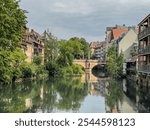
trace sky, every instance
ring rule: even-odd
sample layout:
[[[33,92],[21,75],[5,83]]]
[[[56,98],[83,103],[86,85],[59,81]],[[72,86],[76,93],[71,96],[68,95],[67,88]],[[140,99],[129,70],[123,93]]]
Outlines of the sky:
[[[88,42],[97,41],[103,41],[105,38],[105,33],[106,27],[125,24],[127,26],[137,26],[140,21],[147,16],[150,12],[150,0],[21,0],[20,4],[21,8],[28,11],[27,15],[26,13],[28,24],[27,22],[27,26],[31,29],[33,29],[41,34],[46,30],[48,30],[59,39],[68,39],[72,37],[81,37],[85,38]]]

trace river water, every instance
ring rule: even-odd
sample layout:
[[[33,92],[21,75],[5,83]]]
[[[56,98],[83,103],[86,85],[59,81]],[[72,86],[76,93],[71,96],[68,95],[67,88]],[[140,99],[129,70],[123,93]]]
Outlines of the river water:
[[[130,113],[139,112],[138,107],[136,91],[135,86],[128,87],[126,84],[126,80],[118,81],[113,80],[107,77],[103,78],[99,78],[89,73],[87,73],[80,77],[55,78],[41,80],[31,81],[26,81],[22,83],[14,85],[0,86],[0,112],[4,112],[11,113],[17,112],[21,113],[24,112],[29,113],[27,112],[34,113],[62,113],[66,112],[83,113],[102,113],[109,112]]]

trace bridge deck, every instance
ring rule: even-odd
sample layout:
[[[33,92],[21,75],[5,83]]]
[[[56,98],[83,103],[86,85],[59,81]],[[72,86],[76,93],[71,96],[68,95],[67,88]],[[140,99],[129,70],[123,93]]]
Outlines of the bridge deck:
[[[97,65],[105,65],[106,63],[107,62],[103,62],[99,60],[85,60],[81,59],[77,59],[73,61],[74,64],[78,64],[82,66],[86,69],[86,68],[90,69]]]

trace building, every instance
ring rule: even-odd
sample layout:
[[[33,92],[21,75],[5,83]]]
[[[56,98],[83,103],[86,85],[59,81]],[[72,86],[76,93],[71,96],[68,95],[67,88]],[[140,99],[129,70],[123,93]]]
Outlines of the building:
[[[106,50],[106,42],[104,41],[100,42],[96,47],[94,52],[95,54],[95,58],[103,62],[104,60],[105,62]]]
[[[26,61],[28,62],[32,62],[34,56],[39,56],[39,55],[43,57],[44,60],[44,43],[43,43],[41,35],[36,32],[35,32],[32,28],[30,32],[28,28],[27,27],[22,38],[22,45],[21,47],[23,51],[26,55],[27,56]]]
[[[138,37],[139,43],[138,48],[139,46],[138,55],[138,65],[139,81],[140,87],[147,93],[145,94],[150,94],[150,14],[140,22],[138,26],[139,26],[139,33]]]
[[[124,26],[126,25],[120,26],[121,25],[117,25],[113,27],[107,27],[105,33],[105,39],[107,46],[111,46],[111,44],[113,44],[116,40],[117,39],[122,36],[122,34],[127,32],[128,31],[128,27]]]
[[[122,51],[126,59],[131,58],[130,52],[131,53],[132,51],[136,51],[134,52],[137,53],[136,50],[137,52],[138,40],[137,36],[138,34],[138,29],[134,27],[128,27],[124,25],[122,26],[117,25],[114,27],[107,27],[106,30],[105,35],[106,33],[106,46],[107,44],[106,48],[113,46],[117,47],[116,48],[116,52],[118,56]]]
[[[117,44],[117,54],[120,55],[120,53],[123,53],[126,59],[126,60],[131,58],[131,57],[136,55],[137,53],[138,39],[137,35],[138,36],[136,29],[132,28],[130,29],[129,30],[129,31],[124,34]],[[136,54],[131,54],[133,52]]]
[[[106,42],[104,41],[101,42],[99,41],[95,42],[91,42],[90,46],[91,54],[91,58],[100,60],[101,61],[105,61],[106,49]]]
[[[95,42],[91,42],[89,46],[90,50],[90,54],[92,58],[94,55],[95,50],[98,45],[99,43],[100,45],[100,41],[93,41]]]
[[[144,87],[149,88],[150,88],[150,76],[149,78],[150,72],[150,13],[147,17],[142,20],[139,24],[139,44],[138,48],[139,46],[138,57],[138,65],[139,63],[138,71],[142,76],[141,81]]]

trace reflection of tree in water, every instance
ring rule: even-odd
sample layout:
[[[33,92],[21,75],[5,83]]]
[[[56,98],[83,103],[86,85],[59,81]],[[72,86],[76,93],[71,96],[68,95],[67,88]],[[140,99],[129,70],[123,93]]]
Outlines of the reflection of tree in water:
[[[70,78],[63,80],[60,82],[58,82],[57,86],[57,90],[60,96],[59,100],[57,105],[59,109],[64,110],[73,110],[75,112],[76,110],[77,112],[80,107],[81,103],[85,97],[88,93],[88,88],[86,84],[82,83],[80,79],[75,79]]]
[[[111,112],[115,111],[119,112],[120,111],[119,108],[119,103],[121,103],[122,105],[123,99],[123,93],[121,85],[122,84],[114,80],[113,80],[111,81],[110,81],[108,86],[107,89],[106,101],[107,105],[110,109]]]
[[[28,81],[21,84],[10,86],[12,85],[0,87],[0,97],[1,95],[0,102],[0,112],[53,112],[60,109],[65,111],[67,110],[71,110],[76,111],[80,108],[81,102],[87,94],[87,87],[85,84],[81,83],[80,79],[67,78],[65,79],[52,79],[45,81],[46,80],[40,81]]]
[[[31,87],[32,82],[25,82],[24,84],[18,85],[10,85],[4,86],[1,88],[0,97],[1,95],[0,104],[0,112],[22,112],[26,111],[25,102],[25,100],[29,97],[31,97],[31,99],[34,95],[34,91],[31,90],[34,90],[34,86]]]

